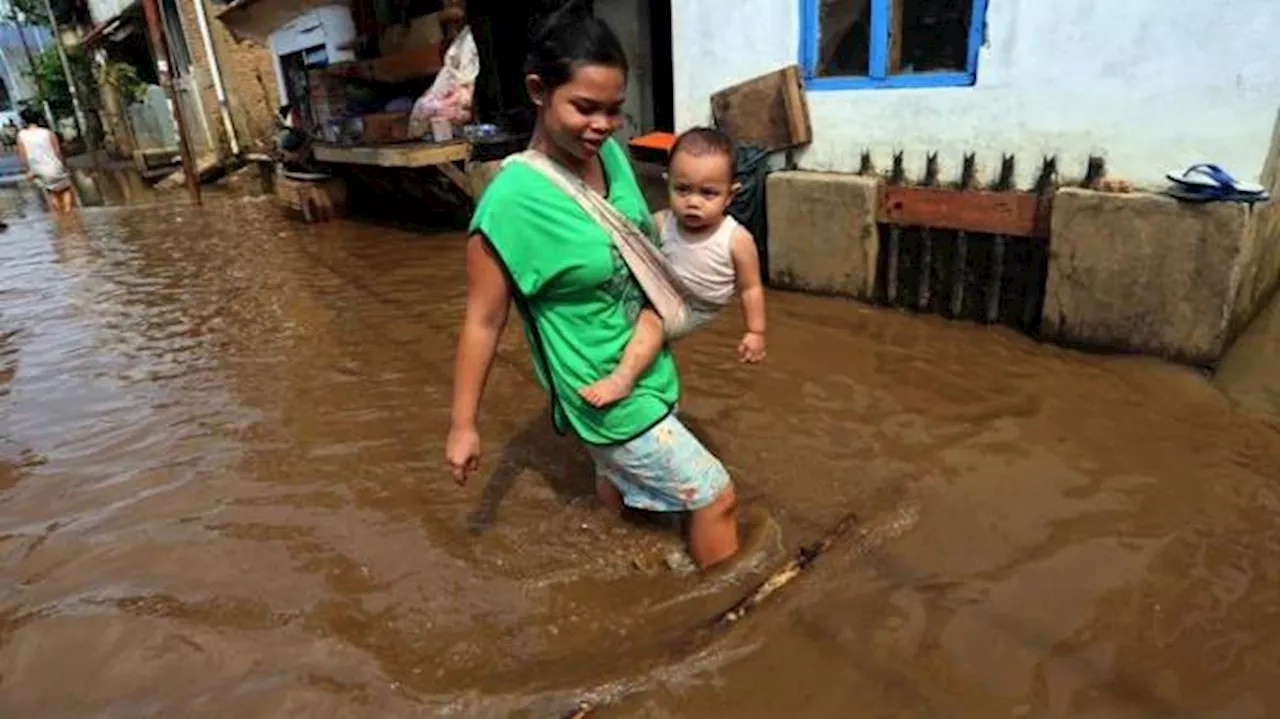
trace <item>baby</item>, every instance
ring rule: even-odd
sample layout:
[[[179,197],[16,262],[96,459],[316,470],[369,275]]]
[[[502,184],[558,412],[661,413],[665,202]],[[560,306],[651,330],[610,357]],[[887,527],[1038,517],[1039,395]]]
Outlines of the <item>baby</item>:
[[[686,288],[713,307],[722,308],[739,292],[747,330],[738,347],[739,361],[756,364],[765,358],[765,299],[756,245],[752,234],[726,213],[729,205],[739,187],[735,182],[734,142],[725,134],[712,128],[694,128],[682,134],[672,147],[668,177],[670,210],[656,213],[654,219],[660,233],[662,252]],[[580,390],[580,395],[594,407],[604,407],[628,397],[637,378],[646,370],[666,342],[661,321],[655,312],[642,313],[618,367],[606,377]],[[698,318],[705,323],[715,316],[711,314]]]

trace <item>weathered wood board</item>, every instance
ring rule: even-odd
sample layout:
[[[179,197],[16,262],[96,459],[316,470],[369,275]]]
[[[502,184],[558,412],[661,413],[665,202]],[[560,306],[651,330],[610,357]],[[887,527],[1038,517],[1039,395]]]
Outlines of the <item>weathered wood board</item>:
[[[278,168],[276,179],[276,199],[281,205],[299,213],[307,223],[322,222],[345,217],[348,209],[348,197],[345,182],[340,178],[330,178],[322,180],[302,180],[291,177]]]
[[[713,94],[711,99],[713,116],[718,127],[738,141],[758,144],[771,152],[806,145],[812,141],[812,130],[799,67],[794,65],[746,81]]]
[[[948,189],[927,187],[886,185],[882,188],[877,221],[889,224],[1023,237],[1048,237],[1051,197],[1030,193]]]
[[[387,167],[402,167],[415,168],[433,166],[453,162],[467,161],[471,154],[471,145],[462,140],[445,143],[418,142],[384,146],[343,146],[320,144],[315,145],[315,156],[318,161],[339,164],[351,164]]]

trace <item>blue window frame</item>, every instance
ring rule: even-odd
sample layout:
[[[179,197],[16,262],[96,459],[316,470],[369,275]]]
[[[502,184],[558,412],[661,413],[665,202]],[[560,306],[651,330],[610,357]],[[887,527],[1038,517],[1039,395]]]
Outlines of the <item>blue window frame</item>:
[[[888,88],[923,88],[973,85],[976,81],[979,51],[985,39],[986,0],[841,0],[801,0],[801,31],[800,64],[806,79],[806,88],[813,90],[834,90]],[[931,4],[953,13],[949,18],[942,13],[946,35],[933,36],[936,18],[920,9]],[[838,37],[823,32],[823,24],[828,12],[843,15],[844,32]],[[918,61],[921,69],[917,70],[909,60]]]

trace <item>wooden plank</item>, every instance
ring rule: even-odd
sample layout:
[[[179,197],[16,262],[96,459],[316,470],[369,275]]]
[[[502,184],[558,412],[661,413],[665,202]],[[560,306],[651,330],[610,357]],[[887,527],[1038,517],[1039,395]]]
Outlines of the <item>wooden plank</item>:
[[[951,290],[950,317],[959,318],[963,312],[966,284],[967,256],[968,252],[968,237],[966,232],[960,231],[957,236],[955,258],[951,280]]]
[[[812,139],[810,119],[799,67],[792,65],[777,71],[757,77],[713,94],[711,100],[714,119],[717,125],[737,141],[757,144],[772,152],[809,144]]]
[[[1050,205],[1047,199],[1033,193],[981,191],[886,185],[882,190],[878,218],[880,222],[904,226],[914,226],[1023,237],[1047,237]]]
[[[783,85],[786,113],[789,129],[789,136],[793,145],[806,145],[812,142],[812,136],[807,103],[798,67],[794,67],[787,70],[788,79]]]
[[[1006,245],[1008,238],[1002,235],[998,235],[994,238],[993,251],[987,289],[987,305],[985,315],[985,321],[990,324],[996,323],[1000,316],[1000,308],[1002,299],[1004,278]]]
[[[889,305],[897,305],[901,248],[901,228],[892,225],[889,229],[888,250],[888,265],[886,275],[886,295]]]
[[[451,163],[443,163],[436,166],[451,182],[469,196],[474,198],[475,196],[471,180],[466,173]]]
[[[384,167],[420,168],[467,160],[471,153],[471,145],[463,140],[449,143],[425,143],[419,142],[388,146],[338,146],[323,144],[315,145],[314,154],[317,161],[338,164],[351,164]]]

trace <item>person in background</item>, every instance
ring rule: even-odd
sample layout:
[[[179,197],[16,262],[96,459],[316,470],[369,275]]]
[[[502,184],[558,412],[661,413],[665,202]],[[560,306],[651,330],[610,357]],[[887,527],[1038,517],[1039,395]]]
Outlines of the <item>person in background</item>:
[[[12,120],[9,120],[0,131],[0,142],[2,142],[5,150],[8,151],[15,149],[17,141],[18,129]]]
[[[299,128],[301,124],[298,109],[287,103],[279,108],[276,119],[277,131],[277,146],[279,150],[281,163],[286,170],[300,172],[310,171],[309,162],[311,149],[309,136]]]
[[[59,214],[69,213],[74,209],[75,199],[70,177],[57,135],[43,125],[39,113],[31,108],[24,108],[19,114],[25,126],[18,134],[17,150],[25,172],[41,189],[51,210]]]

